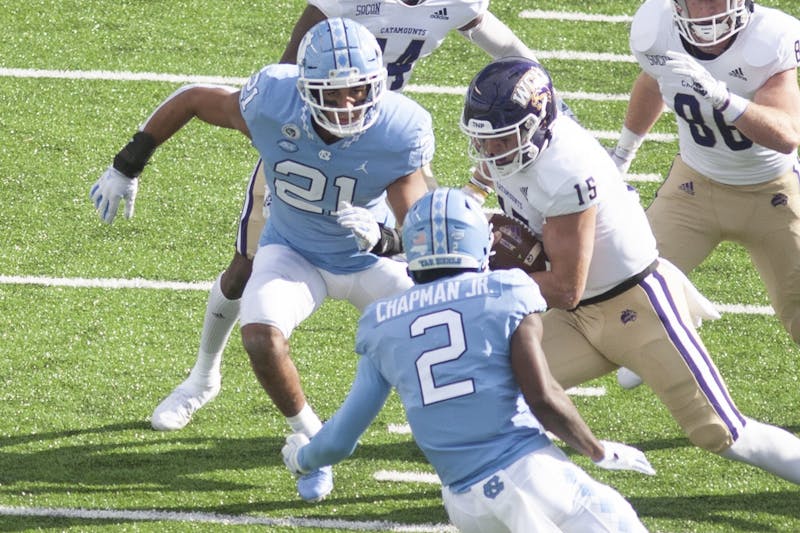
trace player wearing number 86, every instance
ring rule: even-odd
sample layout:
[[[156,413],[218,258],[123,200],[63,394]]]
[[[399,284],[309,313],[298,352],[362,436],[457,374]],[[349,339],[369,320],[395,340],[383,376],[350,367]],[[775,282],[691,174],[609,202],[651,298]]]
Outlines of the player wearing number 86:
[[[647,211],[660,253],[687,274],[699,265],[723,239],[744,245],[766,287],[775,312],[795,342],[800,343],[800,276],[797,271],[800,254],[800,166],[796,155],[800,139],[800,89],[796,72],[800,61],[800,21],[786,13],[745,0],[648,0],[638,9],[631,26],[630,47],[642,70],[634,83],[619,143],[613,153],[620,168],[627,169],[644,137],[661,114],[664,104],[674,111],[680,146],[666,179]]]

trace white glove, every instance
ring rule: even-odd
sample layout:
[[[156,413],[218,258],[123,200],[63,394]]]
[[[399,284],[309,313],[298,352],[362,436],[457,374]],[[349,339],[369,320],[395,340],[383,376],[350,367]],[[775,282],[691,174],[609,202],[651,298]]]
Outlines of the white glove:
[[[298,477],[309,472],[303,469],[299,463],[298,456],[301,449],[309,444],[310,440],[304,433],[293,433],[286,438],[286,443],[281,449],[284,464],[287,468],[294,476]]]
[[[117,214],[119,203],[124,200],[125,204],[124,215],[126,219],[130,219],[134,213],[134,205],[138,187],[138,178],[129,178],[111,166],[106,170],[90,189],[90,197],[100,218],[110,225],[114,220]]]
[[[372,250],[379,241],[381,236],[380,229],[378,224],[373,214],[367,209],[360,207],[355,207],[348,203],[342,201],[336,214],[338,223],[352,232],[355,237],[359,250],[366,252]]]
[[[477,201],[479,205],[483,206],[487,198],[493,191],[492,187],[481,182],[475,175],[475,169],[473,169],[473,174],[469,181],[460,189],[463,193]]]
[[[621,130],[619,139],[615,147],[608,152],[611,158],[622,176],[626,174],[638,150],[646,136],[635,133],[623,125]]]
[[[627,174],[629,168],[636,154],[636,150],[629,150],[618,145],[609,150],[609,155],[618,169],[621,175]]]
[[[610,470],[628,470],[637,471],[649,475],[655,475],[655,471],[645,456],[643,452],[635,448],[621,443],[608,441],[601,441],[605,451],[604,458],[594,463],[599,467]]]
[[[716,79],[701,65],[692,57],[687,54],[671,50],[666,52],[670,59],[665,64],[670,68],[674,74],[687,77],[692,81],[692,89],[704,98],[708,100],[715,109],[719,109],[725,107],[729,100],[729,92],[725,83]]]

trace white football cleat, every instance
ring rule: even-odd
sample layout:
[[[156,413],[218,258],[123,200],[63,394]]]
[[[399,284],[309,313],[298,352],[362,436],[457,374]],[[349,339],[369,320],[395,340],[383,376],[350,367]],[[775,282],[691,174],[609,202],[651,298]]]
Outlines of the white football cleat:
[[[625,367],[620,367],[617,371],[617,381],[620,386],[625,389],[628,390],[632,389],[642,384],[643,382],[642,378],[637,374],[631,370]]]
[[[189,383],[187,379],[172,391],[172,393],[161,402],[154,411],[151,418],[151,425],[154,430],[163,431],[175,431],[184,428],[190,421],[193,414],[217,396],[221,388],[220,381],[210,387],[199,387]]]

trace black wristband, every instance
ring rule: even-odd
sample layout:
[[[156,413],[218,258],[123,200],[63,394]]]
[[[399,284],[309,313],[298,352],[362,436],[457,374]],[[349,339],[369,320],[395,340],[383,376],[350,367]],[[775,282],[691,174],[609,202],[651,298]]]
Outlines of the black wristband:
[[[123,174],[131,178],[139,177],[144,167],[157,147],[157,143],[152,135],[142,131],[135,133],[132,139],[115,157],[113,163],[113,167]]]
[[[402,241],[399,232],[394,228],[388,227],[383,224],[379,223],[380,234],[380,239],[370,252],[376,255],[384,257],[391,256],[401,253],[403,250]]]

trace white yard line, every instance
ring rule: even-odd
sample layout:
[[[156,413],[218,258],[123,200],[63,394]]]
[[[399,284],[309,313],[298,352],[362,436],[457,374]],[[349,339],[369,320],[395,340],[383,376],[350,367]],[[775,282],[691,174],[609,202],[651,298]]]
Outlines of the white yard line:
[[[212,513],[178,512],[151,510],[115,510],[30,507],[18,507],[0,506],[0,516],[30,516],[92,520],[181,522],[202,523],[228,525],[256,525],[278,527],[301,527],[325,530],[334,529],[341,529],[353,531],[378,531],[418,533],[449,533],[457,531],[452,526],[444,524],[406,524],[384,521],[359,521],[332,519],[290,518],[275,518],[244,515],[229,515]]]
[[[631,23],[633,17],[628,15],[613,15],[591,14],[575,12],[554,11],[532,10],[525,10],[519,13],[519,17],[525,19],[554,20],[570,21],[593,22],[627,23]]]
[[[82,288],[121,289],[142,289],[192,291],[209,291],[213,282],[186,282],[162,280],[148,280],[139,278],[129,279],[107,278],[64,278],[41,276],[30,276],[0,275],[0,285],[29,285]],[[775,311],[769,306],[761,306],[746,304],[728,304],[714,303],[717,310],[723,313],[772,315]],[[597,395],[590,392],[582,395]]]

